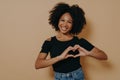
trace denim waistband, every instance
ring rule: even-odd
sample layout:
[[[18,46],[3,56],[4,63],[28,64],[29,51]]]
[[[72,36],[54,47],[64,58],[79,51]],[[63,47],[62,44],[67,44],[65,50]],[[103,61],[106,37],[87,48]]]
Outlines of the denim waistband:
[[[69,77],[74,78],[80,78],[80,80],[84,80],[84,75],[82,69],[83,68],[79,68],[79,69],[72,71],[73,72],[63,73],[55,72],[55,77],[57,78],[61,78],[68,77],[71,78]]]

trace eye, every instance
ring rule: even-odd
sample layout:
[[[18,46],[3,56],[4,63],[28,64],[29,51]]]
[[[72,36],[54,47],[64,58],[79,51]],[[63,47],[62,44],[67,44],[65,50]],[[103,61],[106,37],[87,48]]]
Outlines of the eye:
[[[66,21],[62,19],[59,21],[64,21],[62,22]]]
[[[67,22],[72,24],[72,22],[70,21]]]
[[[72,24],[72,21],[68,21],[68,23]]]

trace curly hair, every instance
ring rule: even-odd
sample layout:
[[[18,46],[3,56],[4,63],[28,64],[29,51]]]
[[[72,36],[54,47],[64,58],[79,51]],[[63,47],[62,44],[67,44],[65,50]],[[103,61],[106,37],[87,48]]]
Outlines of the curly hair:
[[[59,3],[48,13],[50,13],[49,18],[49,24],[53,26],[53,27],[57,32],[59,30],[58,25],[59,20],[60,18],[63,14],[68,12],[68,14],[69,12],[73,20],[72,30],[69,32],[72,34],[79,34],[83,28],[83,27],[86,23],[86,20],[84,14],[85,16],[84,10],[83,12],[82,8],[80,8],[77,4],[75,5],[69,6],[68,4],[64,3]]]

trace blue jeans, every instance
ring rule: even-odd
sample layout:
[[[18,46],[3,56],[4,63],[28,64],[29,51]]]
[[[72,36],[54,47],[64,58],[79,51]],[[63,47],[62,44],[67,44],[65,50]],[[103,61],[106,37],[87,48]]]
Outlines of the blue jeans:
[[[83,68],[80,68],[76,70],[68,73],[63,73],[55,72],[55,80],[84,80],[84,75],[82,69]]]

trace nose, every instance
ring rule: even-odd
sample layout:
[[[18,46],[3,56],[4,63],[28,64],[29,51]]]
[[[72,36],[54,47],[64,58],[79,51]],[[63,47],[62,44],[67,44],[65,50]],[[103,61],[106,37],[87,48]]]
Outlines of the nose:
[[[65,28],[67,26],[67,22],[64,22],[63,25]]]

